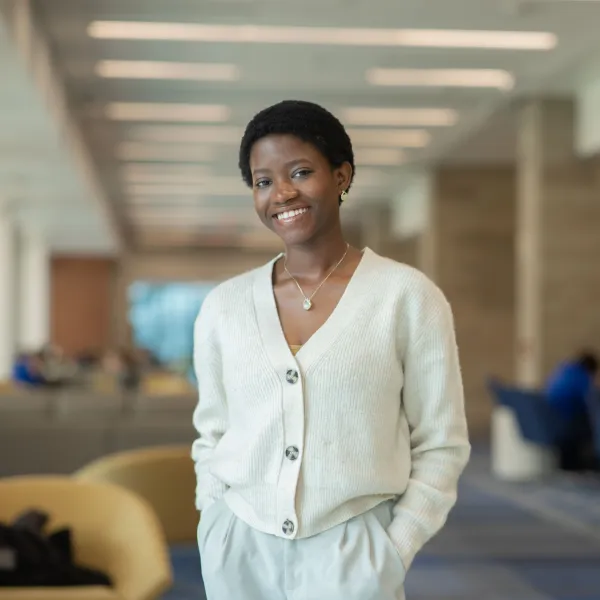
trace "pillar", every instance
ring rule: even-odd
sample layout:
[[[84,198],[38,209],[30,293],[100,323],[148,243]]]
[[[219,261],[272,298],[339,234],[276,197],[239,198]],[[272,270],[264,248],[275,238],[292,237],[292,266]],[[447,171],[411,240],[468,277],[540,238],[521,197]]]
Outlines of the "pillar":
[[[27,351],[34,351],[47,344],[50,340],[50,258],[48,246],[42,235],[37,232],[29,231],[22,234],[19,240],[19,318],[18,341],[20,348]]]
[[[376,253],[381,254],[385,254],[386,243],[389,237],[389,219],[387,207],[375,203],[364,208],[361,212],[360,216],[361,238],[361,244],[363,248],[368,247]]]
[[[542,330],[541,307],[541,262],[542,244],[541,229],[544,185],[543,148],[544,127],[542,105],[538,102],[531,102],[522,107],[519,117],[519,134],[517,150],[517,198],[515,232],[515,269],[516,291],[515,324],[516,328],[515,377],[519,385],[530,388],[539,384],[541,377]]]
[[[434,174],[427,170],[418,169],[405,173],[400,182],[400,188],[393,199],[390,220],[390,230],[397,249],[405,256],[403,261],[415,267],[435,280],[435,238],[436,234],[434,226],[433,214],[434,202]]]
[[[432,244],[427,251],[435,255],[427,259],[434,280],[448,298],[453,310],[462,369],[466,410],[472,440],[488,440],[493,406],[487,384],[488,379],[492,376],[512,381],[514,368],[514,266],[515,174],[513,167],[490,165],[453,165],[440,167],[436,170],[432,196],[431,223],[425,234],[434,238],[424,243]]]
[[[434,281],[436,280],[437,238],[435,211],[435,201],[433,187],[429,188],[429,194],[425,200],[426,204],[425,210],[426,214],[424,225],[417,239],[416,264],[417,268]]]
[[[16,332],[15,321],[16,301],[15,297],[16,255],[16,230],[14,220],[9,205],[0,199],[0,382],[10,379],[16,348]]]
[[[600,208],[594,165],[577,159],[574,150],[574,137],[576,117],[574,103],[568,100],[536,100],[527,101],[521,108],[518,132],[517,198],[515,270],[517,288],[515,296],[515,376],[517,384],[525,388],[540,389],[551,370],[560,362],[585,347],[600,350],[600,317],[596,301],[600,293]],[[510,411],[497,409],[494,416],[493,463],[495,472],[503,478],[528,479],[542,475],[554,467],[554,457],[547,452],[522,440]]]
[[[574,137],[576,117],[574,103],[570,101],[536,101],[528,102],[521,110],[518,202],[516,270],[518,284],[516,300],[516,374],[519,385],[538,388],[558,362],[567,358],[584,347],[600,350],[600,316],[595,299],[600,293],[600,205],[595,163],[579,160],[574,152]]]

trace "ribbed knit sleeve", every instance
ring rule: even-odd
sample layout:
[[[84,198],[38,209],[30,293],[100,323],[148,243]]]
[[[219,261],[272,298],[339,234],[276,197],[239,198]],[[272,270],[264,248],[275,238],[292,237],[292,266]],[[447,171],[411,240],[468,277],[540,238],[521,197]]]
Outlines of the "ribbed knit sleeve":
[[[395,517],[388,531],[403,561],[405,568],[409,568],[416,554],[443,526],[450,510],[456,502],[458,480],[469,458],[470,450],[464,407],[464,396],[452,312],[442,292],[431,283],[420,304],[419,315],[412,320],[405,343],[403,402],[410,428],[411,460],[411,472],[406,491],[401,497],[394,510]]]
[[[210,295],[205,301],[195,324],[194,333],[194,367],[198,382],[199,400],[193,416],[193,424],[199,435],[192,445],[192,457],[197,477],[196,506],[199,511],[203,510],[226,493],[227,487],[210,473],[209,466],[214,449],[227,429],[228,423],[226,399],[222,381],[221,354],[216,333],[218,317]]]

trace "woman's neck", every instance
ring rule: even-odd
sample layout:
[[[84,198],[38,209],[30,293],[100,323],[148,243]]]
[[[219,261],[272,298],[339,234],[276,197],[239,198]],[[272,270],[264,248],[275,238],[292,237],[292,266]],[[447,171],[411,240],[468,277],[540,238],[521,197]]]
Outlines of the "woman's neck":
[[[347,243],[344,239],[341,233],[337,236],[329,236],[325,239],[319,240],[305,246],[293,246],[286,249],[286,265],[288,270],[295,276],[307,279],[318,279],[327,275],[331,269],[344,255],[348,247]]]

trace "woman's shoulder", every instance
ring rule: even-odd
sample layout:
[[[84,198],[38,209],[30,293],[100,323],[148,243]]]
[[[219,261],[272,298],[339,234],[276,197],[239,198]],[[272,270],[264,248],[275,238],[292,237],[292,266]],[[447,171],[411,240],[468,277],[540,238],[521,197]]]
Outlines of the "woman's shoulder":
[[[409,299],[418,300],[423,300],[430,297],[432,301],[441,301],[446,302],[445,295],[437,284],[427,275],[422,271],[414,267],[387,257],[375,255],[375,259],[379,264],[380,279],[381,285],[385,286],[388,292],[394,292],[399,295],[405,296]]]

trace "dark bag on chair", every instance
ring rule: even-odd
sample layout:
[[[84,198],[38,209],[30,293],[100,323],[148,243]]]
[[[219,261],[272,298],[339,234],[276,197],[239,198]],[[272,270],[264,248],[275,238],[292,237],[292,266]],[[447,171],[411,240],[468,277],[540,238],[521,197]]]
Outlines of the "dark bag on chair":
[[[73,559],[71,532],[68,528],[59,530],[48,535],[44,532],[49,515],[33,510],[20,515],[11,525],[0,524],[0,587],[53,587],[94,585],[111,586],[111,580],[103,573],[74,564]]]

